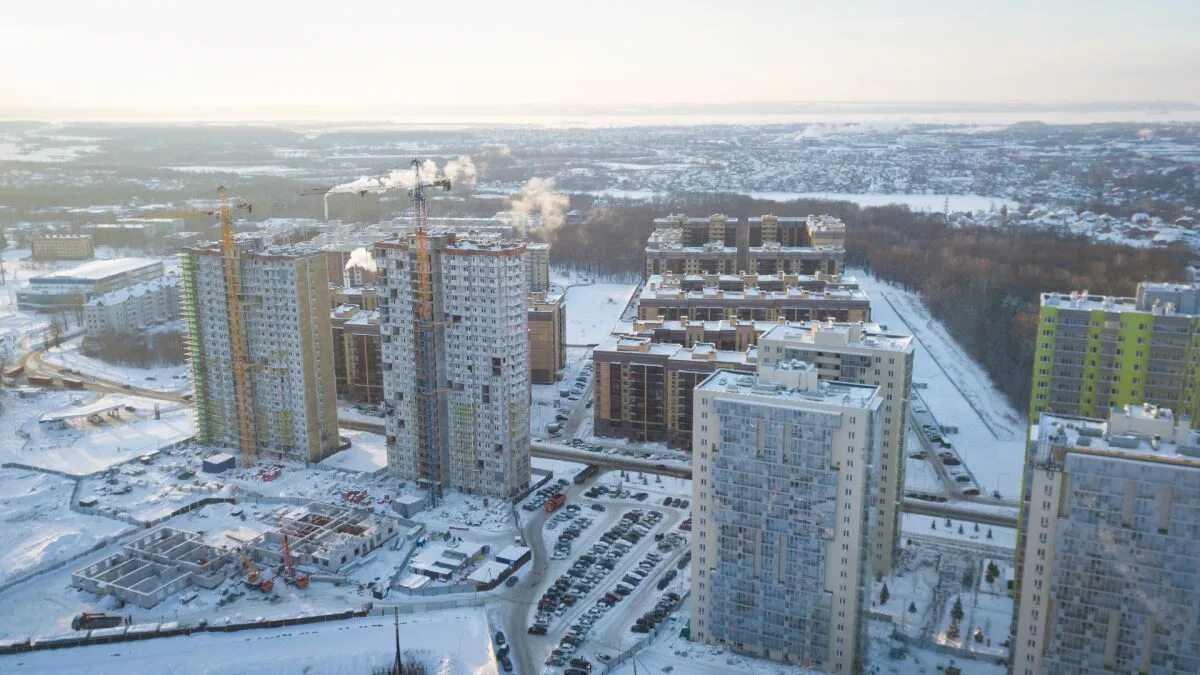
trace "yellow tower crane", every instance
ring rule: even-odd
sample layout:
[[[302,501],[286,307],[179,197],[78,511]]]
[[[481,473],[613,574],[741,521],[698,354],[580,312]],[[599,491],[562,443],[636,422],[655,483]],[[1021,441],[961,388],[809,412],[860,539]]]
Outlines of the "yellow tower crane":
[[[175,218],[200,215],[219,216],[221,231],[221,245],[225,282],[225,290],[232,360],[232,364],[239,435],[239,442],[244,467],[252,466],[254,454],[253,414],[249,389],[249,366],[245,354],[245,339],[242,323],[239,283],[239,254],[234,237],[231,213],[238,210],[252,211],[252,204],[245,199],[229,196],[223,185],[218,188],[219,204],[213,207],[145,214],[139,215],[138,219]]]

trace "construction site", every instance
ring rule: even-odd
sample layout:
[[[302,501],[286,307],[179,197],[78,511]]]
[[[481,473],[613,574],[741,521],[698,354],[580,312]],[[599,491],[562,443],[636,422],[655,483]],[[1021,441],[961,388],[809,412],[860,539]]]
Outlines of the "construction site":
[[[357,561],[396,537],[400,531],[399,523],[396,519],[374,515],[364,509],[356,509],[320,502],[314,502],[301,506],[284,506],[277,511],[277,529],[266,532],[245,546],[249,556],[256,562],[271,568],[301,565],[325,572],[336,573],[346,565]]]

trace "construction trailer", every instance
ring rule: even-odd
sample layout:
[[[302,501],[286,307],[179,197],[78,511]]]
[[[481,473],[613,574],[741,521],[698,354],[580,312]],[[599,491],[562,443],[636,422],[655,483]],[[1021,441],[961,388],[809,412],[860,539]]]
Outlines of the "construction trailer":
[[[321,502],[311,502],[305,505],[281,507],[276,513],[277,528],[264,533],[250,542],[246,548],[253,561],[271,569],[283,569],[289,552],[294,565],[329,573],[336,572],[345,566],[361,559],[400,533],[400,522],[394,518],[376,515],[365,509],[357,509]],[[285,552],[285,537],[288,551]]]
[[[164,527],[125,545],[121,551],[72,573],[72,586],[99,595],[112,595],[124,601],[146,609],[153,607],[168,597],[193,585],[211,589],[220,585],[236,569],[231,552],[204,543],[200,534]]]

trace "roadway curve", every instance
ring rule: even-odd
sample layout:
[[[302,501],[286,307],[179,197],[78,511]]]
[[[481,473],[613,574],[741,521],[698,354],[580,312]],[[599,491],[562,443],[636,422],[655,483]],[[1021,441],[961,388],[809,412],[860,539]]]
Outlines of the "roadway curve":
[[[176,403],[188,403],[183,394],[165,392],[126,384],[121,382],[100,377],[82,371],[70,372],[43,360],[41,351],[34,350],[27,353],[20,360],[26,374],[41,375],[51,377],[64,377],[83,380],[85,389],[101,393],[120,393]]]

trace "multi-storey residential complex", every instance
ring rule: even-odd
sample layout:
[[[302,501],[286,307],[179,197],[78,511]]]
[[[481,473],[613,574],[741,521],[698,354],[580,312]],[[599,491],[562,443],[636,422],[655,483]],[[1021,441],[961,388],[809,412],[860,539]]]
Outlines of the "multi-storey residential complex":
[[[379,311],[368,311],[352,305],[343,305],[331,311],[331,324],[333,333],[334,373],[338,398],[359,403],[377,403],[383,400],[383,370]]]
[[[31,249],[32,259],[37,260],[86,260],[94,257],[94,250],[92,237],[88,235],[56,234],[48,234],[30,237],[29,241]]]
[[[872,468],[877,454],[883,398],[875,386],[819,380],[817,369],[802,362],[782,362],[760,369],[757,375],[720,370],[695,387],[695,472],[693,482],[695,533],[692,543],[692,639],[725,645],[742,652],[837,673],[859,673],[865,648],[869,583],[868,531],[871,526]]]
[[[274,246],[258,249],[246,238],[239,241],[238,295],[248,379],[246,390],[253,416],[251,423],[256,454],[315,463],[338,448],[332,337],[326,258],[311,247]],[[235,447],[239,446],[238,388],[235,383],[224,258],[218,245],[189,248],[181,252],[182,272],[181,312],[187,326],[189,359],[195,392],[197,432],[203,442]]]
[[[673,445],[690,447],[693,413],[693,388],[717,369],[726,369],[753,372],[756,358],[754,346],[741,351],[718,350],[712,343],[696,342],[686,347],[676,343],[658,343],[649,335],[614,335],[608,337],[593,350],[595,385],[593,412],[595,433],[602,436],[621,437],[641,441],[666,441]]]
[[[84,305],[84,323],[88,337],[95,337],[106,333],[125,334],[136,333],[144,328],[179,319],[179,276],[168,276],[140,283],[92,298]]]
[[[529,299],[528,316],[530,367],[531,382],[535,384],[552,384],[560,379],[566,364],[565,333],[566,320],[565,315],[565,295],[561,293],[542,293],[530,293]]]
[[[779,325],[764,333],[758,340],[758,366],[760,370],[781,363],[799,360],[814,364],[822,380],[876,385],[883,400],[880,410],[882,433],[879,439],[879,458],[872,468],[875,483],[874,520],[877,524],[871,536],[870,564],[873,575],[888,574],[899,539],[899,520],[904,491],[904,446],[915,346],[912,336],[887,333],[872,325],[814,322],[806,325]]]
[[[1027,488],[1021,516],[1024,539],[1017,552],[1023,561],[1019,591],[1012,671],[1023,675],[1107,673],[1200,673],[1200,624],[1196,621],[1200,600],[1200,579],[1194,571],[1200,552],[1200,440],[1185,418],[1175,419],[1170,411],[1147,404],[1112,410],[1107,421],[1043,412],[1031,435],[1032,456],[1026,468]]]
[[[794,321],[825,320],[857,322],[870,320],[870,300],[853,279],[819,274],[815,276],[781,275],[749,276],[654,275],[649,277],[638,300],[638,318],[676,320],[687,319],[709,321],[736,319],[755,321]]]
[[[1042,293],[1031,399],[1030,419],[1035,422],[1041,412],[1088,416],[1102,415],[1107,408],[1146,402],[1173,409],[1195,421],[1200,419],[1200,287],[1190,284],[1140,283],[1136,297],[1115,298],[1081,293]]]
[[[773,274],[777,272],[800,274],[842,274],[844,262],[844,223],[830,216],[782,217],[770,215],[752,218],[744,222],[721,215],[699,218],[673,215],[655,220],[655,229],[647,240],[646,251],[646,276],[668,274],[737,274],[743,272]]]
[[[503,243],[481,244],[456,240],[454,233],[431,233],[422,240],[418,235],[376,245],[384,365],[384,398],[389,410],[387,417],[389,467],[400,476],[426,486],[435,500],[447,488],[506,498],[520,491],[529,482],[529,339],[527,327],[525,251],[523,245]],[[431,313],[418,324],[418,311]]]
[[[61,311],[81,309],[84,304],[92,298],[142,282],[161,277],[165,268],[160,260],[140,258],[116,258],[104,260],[93,260],[69,269],[59,270],[31,278],[28,287],[17,291],[18,307],[23,310],[46,311]]]
[[[527,284],[530,293],[547,292],[550,287],[550,245],[546,243],[526,243],[527,257]]]

